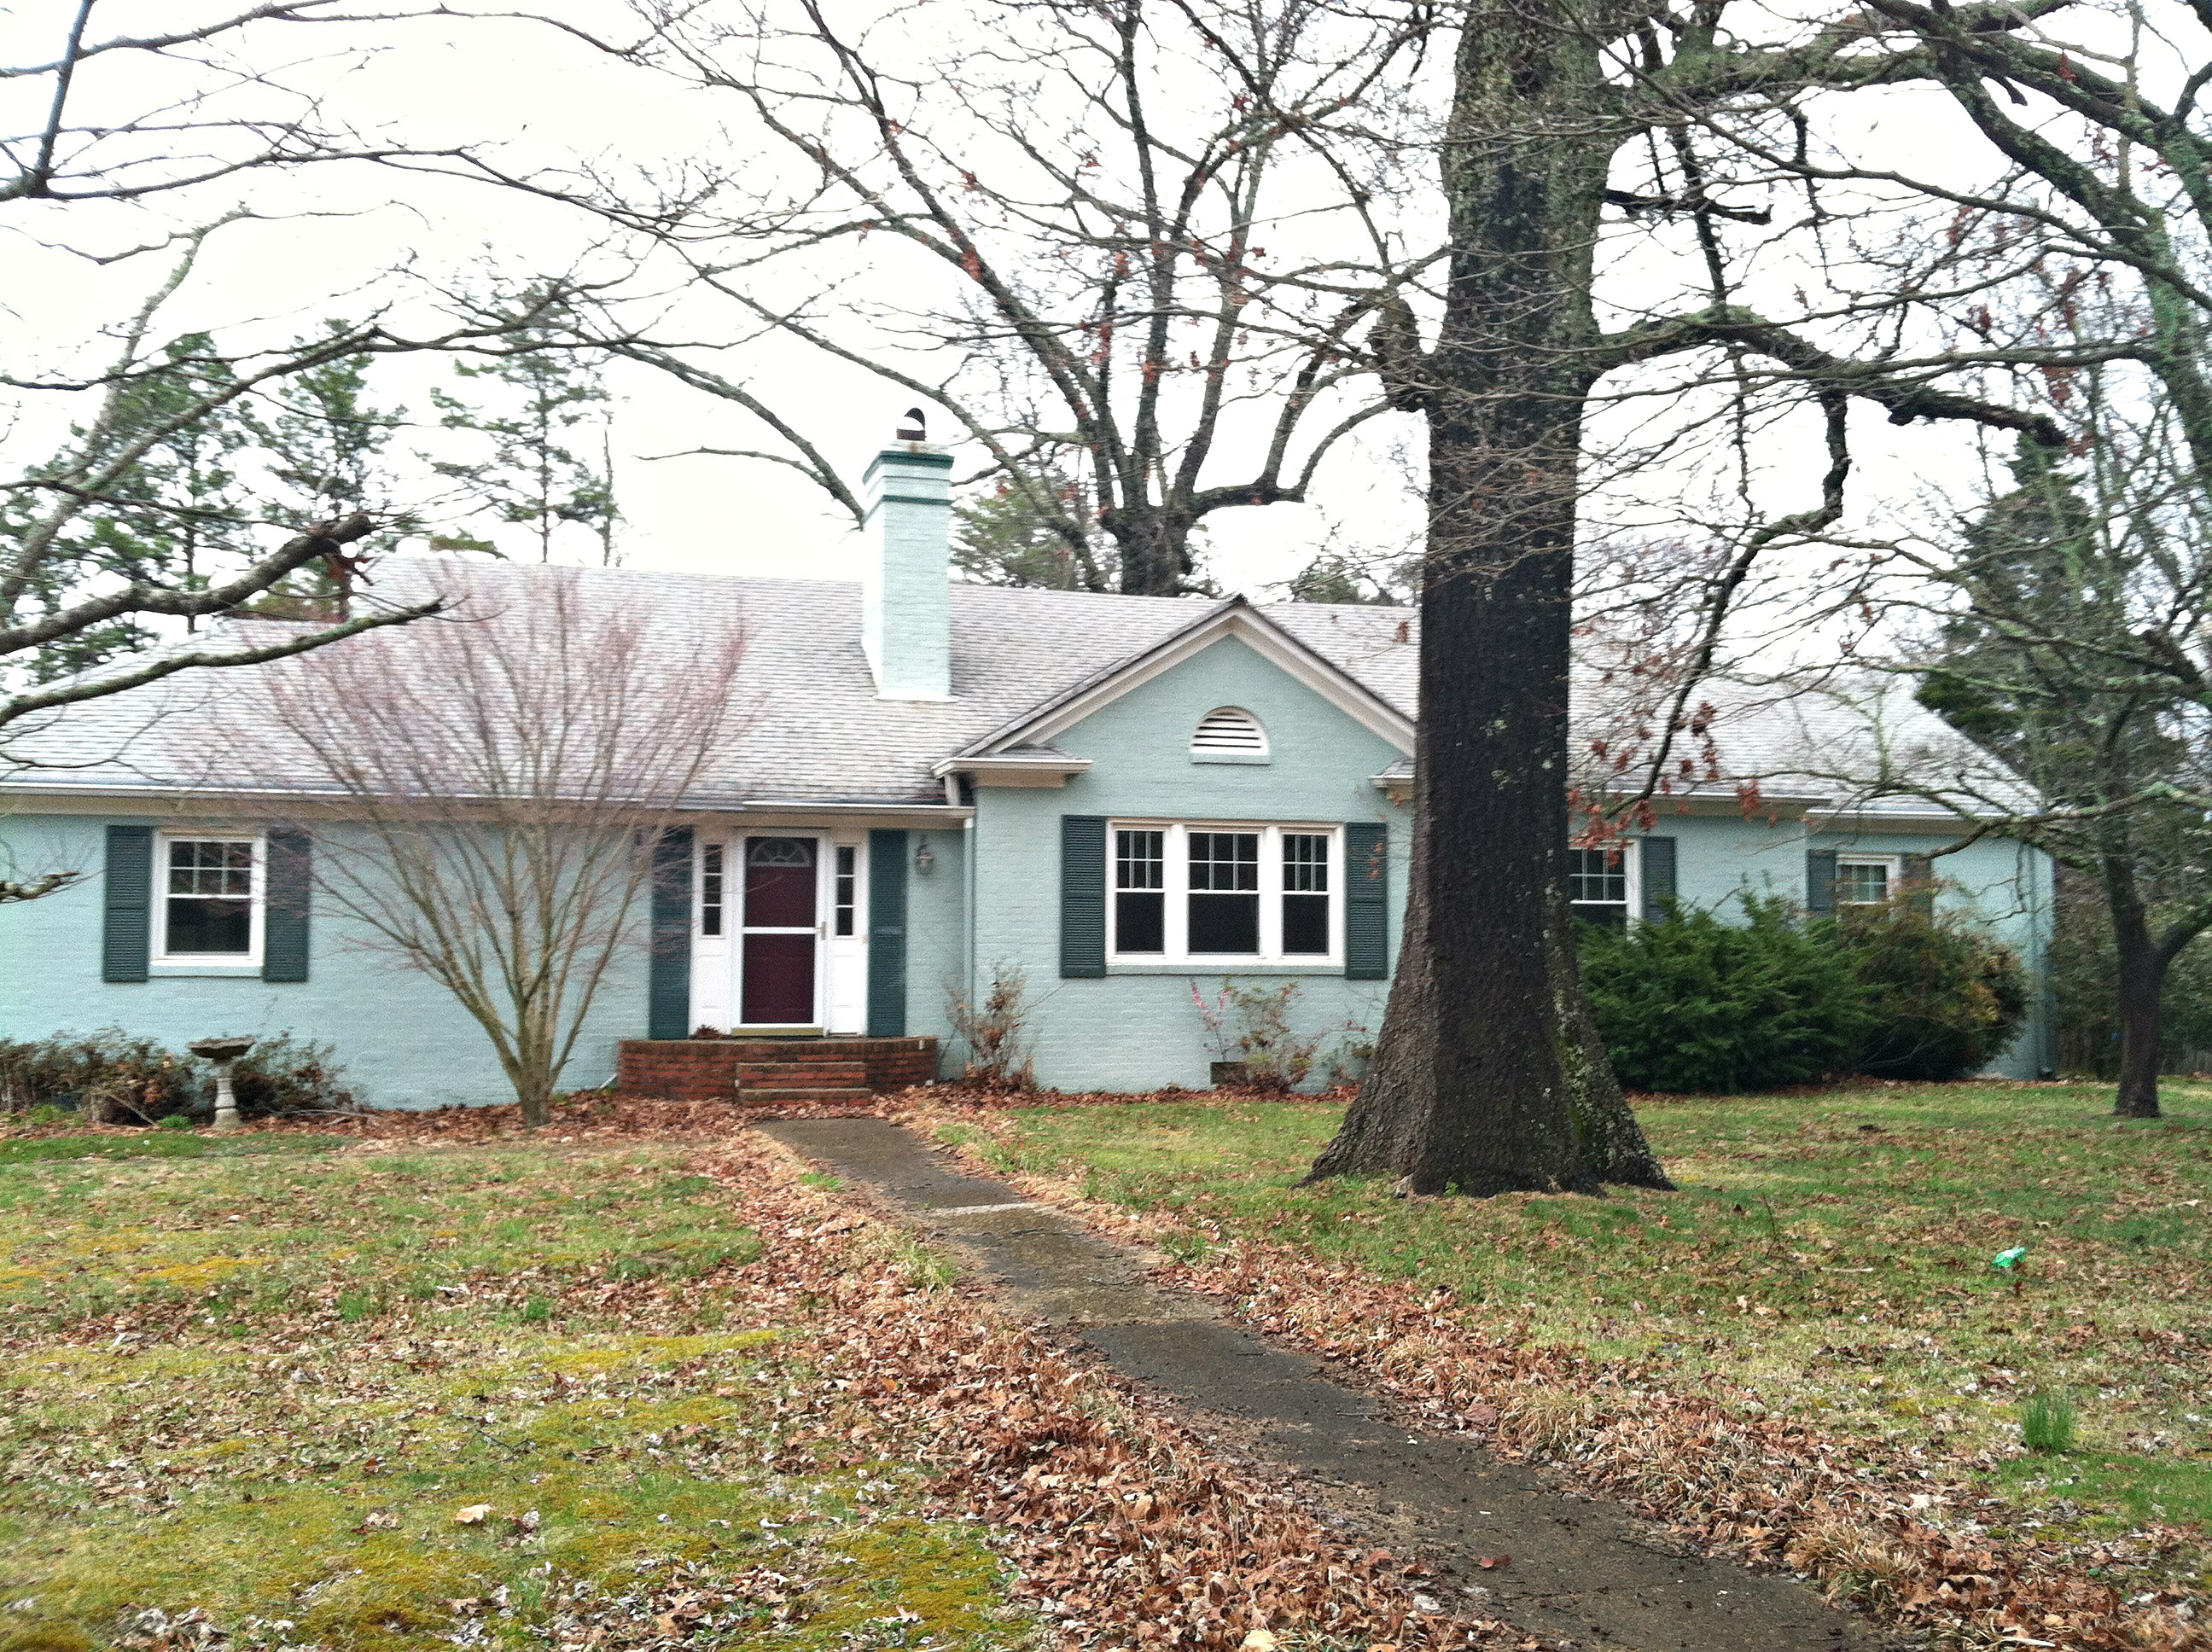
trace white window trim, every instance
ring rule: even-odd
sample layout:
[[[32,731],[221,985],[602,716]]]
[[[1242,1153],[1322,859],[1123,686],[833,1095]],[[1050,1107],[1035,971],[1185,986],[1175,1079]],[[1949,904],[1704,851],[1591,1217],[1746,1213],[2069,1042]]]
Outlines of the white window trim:
[[[1837,882],[1833,904],[1837,906],[1871,906],[1881,903],[1846,900],[1843,897],[1841,875],[1844,868],[1854,865],[1880,865],[1887,871],[1886,896],[1894,897],[1904,878],[1904,857],[1899,854],[1844,852],[1837,855]]]
[[[242,971],[259,969],[263,962],[265,911],[266,840],[261,833],[179,830],[158,835],[153,873],[153,950],[149,962],[154,965],[181,965],[204,969],[228,966]],[[168,947],[170,845],[180,841],[247,842],[252,846],[251,876],[249,950],[244,953],[173,953]]]
[[[1633,837],[1622,840],[1619,846],[1622,857],[1622,869],[1626,874],[1624,902],[1626,920],[1631,926],[1642,921],[1643,909],[1641,879],[1641,840]],[[1578,907],[1590,907],[1613,904],[1609,902],[1577,902],[1570,899],[1570,913]]]
[[[1109,820],[1106,857],[1108,959],[1109,966],[1188,969],[1234,974],[1257,970],[1342,969],[1344,962],[1345,881],[1341,823],[1118,818]],[[1255,954],[1192,954],[1188,949],[1188,834],[1194,831],[1260,834],[1260,951]],[[1162,951],[1124,954],[1119,951],[1115,834],[1123,830],[1154,830],[1164,832],[1164,944]],[[1282,950],[1283,837],[1285,834],[1325,835],[1328,840],[1329,951],[1285,956]]]

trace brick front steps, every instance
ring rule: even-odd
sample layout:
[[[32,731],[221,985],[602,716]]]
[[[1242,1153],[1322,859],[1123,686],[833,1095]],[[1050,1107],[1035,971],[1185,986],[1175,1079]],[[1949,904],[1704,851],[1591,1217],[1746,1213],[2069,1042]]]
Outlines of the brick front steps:
[[[860,1038],[629,1040],[618,1046],[617,1088],[626,1094],[684,1100],[734,1099],[750,1106],[783,1102],[853,1101],[930,1081],[937,1076],[938,1042],[934,1037]]]

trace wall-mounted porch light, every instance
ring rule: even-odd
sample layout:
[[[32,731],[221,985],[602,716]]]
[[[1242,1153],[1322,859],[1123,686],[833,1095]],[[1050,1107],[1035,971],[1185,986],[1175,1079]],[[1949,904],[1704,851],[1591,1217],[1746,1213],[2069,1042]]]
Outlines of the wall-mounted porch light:
[[[933,871],[935,862],[935,857],[928,844],[927,839],[924,837],[919,840],[915,857],[915,867],[918,875],[927,876]]]

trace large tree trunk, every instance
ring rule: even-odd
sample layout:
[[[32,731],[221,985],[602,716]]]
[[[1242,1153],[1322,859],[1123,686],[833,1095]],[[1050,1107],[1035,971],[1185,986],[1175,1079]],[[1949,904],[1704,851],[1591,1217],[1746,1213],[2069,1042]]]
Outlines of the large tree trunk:
[[[1120,556],[1120,590],[1122,594],[1171,597],[1185,594],[1194,568],[1188,542],[1193,524],[1183,513],[1170,507],[1146,504],[1133,507],[1126,506],[1106,512],[1103,524],[1115,541]]]
[[[2120,1035],[2119,1074],[2114,1113],[2120,1117],[2160,1118],[2159,1083],[2161,1048],[2161,1001],[2163,987],[2172,955],[2153,937],[2144,906],[2130,876],[2116,877],[2108,866],[2106,884],[2113,926],[2117,963],[2117,1015]]]
[[[1446,315],[1423,392],[1430,424],[1430,537],[1423,586],[1415,837],[1404,944],[1372,1069],[1343,1127],[1312,1174],[1395,1174],[1419,1192],[1595,1189],[1604,1181],[1669,1186],[1627,1107],[1599,1042],[1579,973],[1565,898],[1570,635],[1582,412],[1595,335],[1587,285],[1612,140],[1590,130],[1605,100],[1599,67],[1563,12],[1535,3],[1477,6],[1464,25],[1445,177],[1455,240]]]

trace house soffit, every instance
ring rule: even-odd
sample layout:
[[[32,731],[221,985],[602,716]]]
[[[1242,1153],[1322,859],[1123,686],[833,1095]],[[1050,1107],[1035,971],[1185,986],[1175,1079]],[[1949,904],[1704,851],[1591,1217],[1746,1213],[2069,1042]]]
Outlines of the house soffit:
[[[1413,749],[1413,723],[1339,667],[1273,623],[1241,597],[1229,599],[1155,647],[1110,667],[976,741],[958,755],[960,758],[996,756],[1014,746],[1042,744],[1145,684],[1166,674],[1224,639],[1236,638],[1292,679],[1408,756]],[[957,757],[939,766],[949,770],[961,767]]]

